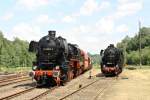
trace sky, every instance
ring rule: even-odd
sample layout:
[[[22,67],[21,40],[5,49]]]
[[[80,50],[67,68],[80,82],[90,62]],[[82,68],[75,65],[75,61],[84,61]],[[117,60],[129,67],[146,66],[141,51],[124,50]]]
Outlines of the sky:
[[[143,27],[150,27],[150,19],[149,21],[150,16],[149,12],[150,8],[150,0],[0,0],[0,29],[3,33],[4,37],[10,40],[12,40],[16,37],[20,38],[21,40],[25,40],[30,42],[32,40],[38,41],[42,37],[48,34],[48,30],[56,30],[56,36],[61,36],[67,39],[68,43],[78,44],[80,48],[84,50],[93,54],[99,53],[101,49],[105,49],[109,44],[116,44],[121,41],[124,37],[128,35],[128,36],[133,37],[138,31],[138,21],[140,20]]]

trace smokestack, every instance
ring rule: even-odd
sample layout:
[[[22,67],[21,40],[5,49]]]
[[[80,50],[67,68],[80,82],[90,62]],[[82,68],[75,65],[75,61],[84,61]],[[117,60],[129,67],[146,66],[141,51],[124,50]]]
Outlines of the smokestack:
[[[49,29],[48,34],[50,37],[55,37],[56,33],[56,31],[54,30],[50,30]]]

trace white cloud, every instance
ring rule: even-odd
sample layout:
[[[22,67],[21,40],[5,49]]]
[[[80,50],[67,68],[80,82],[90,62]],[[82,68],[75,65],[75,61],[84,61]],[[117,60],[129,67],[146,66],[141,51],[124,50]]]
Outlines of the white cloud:
[[[112,27],[113,25],[111,26],[110,30],[107,30],[107,26],[111,23],[113,22],[108,22],[107,24],[103,23],[107,20],[104,21],[104,19],[101,19],[100,21],[101,25],[100,23],[99,27],[95,25],[80,25],[64,31],[61,31],[61,33],[65,33],[66,34],[61,34],[62,36],[66,38],[68,42],[74,43],[78,44],[80,48],[87,51],[91,53],[99,53],[101,49],[105,49],[108,45],[112,43],[116,44],[117,43],[116,41],[118,40],[113,39],[114,37],[113,38],[113,33],[110,32],[114,31]],[[101,28],[101,30],[98,29]]]
[[[114,27],[115,25],[113,24],[115,24],[113,19],[112,21],[112,18],[108,16],[106,17],[105,17],[99,20],[96,24],[96,26],[97,32],[107,34],[113,33]]]
[[[48,15],[40,15],[36,18],[36,22],[42,24],[57,23],[56,22],[56,20],[52,19],[50,19]]]
[[[131,0],[118,0],[119,3],[127,3],[129,1],[133,1]]]
[[[84,16],[92,15],[94,12],[97,12],[103,9],[109,8],[110,6],[110,2],[106,1],[104,1],[100,3],[95,0],[86,0],[82,6],[81,5],[80,11],[79,11],[75,13],[70,14],[72,15],[67,15],[63,17],[62,22],[71,23],[71,22],[75,22],[77,17]]]
[[[92,15],[94,12],[97,12],[103,9],[109,8],[110,6],[110,2],[106,1],[98,2],[95,0],[86,0],[82,6],[81,5],[80,11],[79,11],[75,13],[73,13],[70,15],[65,16],[62,20],[62,22],[70,23],[71,22],[75,22],[77,17],[84,16]]]
[[[121,25],[119,25],[116,29],[117,32],[120,33],[125,33],[129,31],[128,27],[126,26],[128,25],[123,24]]]
[[[17,5],[20,5],[19,8],[20,6],[25,8],[31,10],[44,6],[48,5],[49,4],[49,0],[17,0]],[[51,1],[52,0],[50,0],[50,1]]]
[[[98,9],[101,10],[101,9],[105,9],[109,8],[111,4],[109,3],[111,2],[106,1],[102,1],[104,2],[101,2]]]
[[[62,22],[71,23],[69,22],[74,22],[75,20],[76,19],[72,16],[65,16],[62,20]]]
[[[135,14],[141,10],[143,6],[143,4],[141,0],[118,0],[118,2],[115,10],[109,14],[105,16],[101,16],[102,18],[98,20],[93,24],[85,25],[81,22],[82,23],[78,26],[62,31],[64,29],[56,31],[60,31],[60,34],[56,34],[62,36],[67,39],[68,42],[75,43],[79,45],[82,49],[89,51],[93,53],[99,53],[100,49],[104,49],[105,48],[111,43],[117,43],[118,40],[113,36],[119,33],[125,33],[129,31],[129,30],[126,24],[122,24],[118,26],[116,26],[116,22],[118,22],[121,18]],[[59,20],[51,19],[50,16],[46,15],[40,15],[36,18],[33,20],[36,21],[36,22],[31,22],[35,25],[24,23],[17,24],[17,25],[13,27],[12,32],[11,31],[13,37],[18,37],[25,40],[37,40],[43,36],[40,31],[40,28],[36,25],[40,25],[34,23],[38,22],[38,23],[42,24],[46,24],[60,22],[70,23],[75,22],[77,17],[80,17],[92,15],[93,18],[94,13],[97,13],[104,9],[108,9],[111,5],[108,1],[104,0],[100,2],[99,2],[95,0],[85,0],[85,1],[81,8],[79,8],[79,11],[75,13],[69,14],[71,15],[66,15]],[[20,2],[19,4],[28,9],[35,9],[46,5],[50,3],[46,0],[42,1],[43,0],[31,0],[31,2],[30,2],[26,0],[19,0]],[[44,2],[45,3],[40,3],[40,2]],[[118,35],[122,36],[121,34]]]
[[[2,20],[7,21],[11,20],[14,16],[14,13],[10,12],[6,13],[1,17]]]
[[[118,26],[116,26],[116,22],[120,20],[121,18],[135,14],[142,9],[142,2],[140,1],[133,1],[135,2],[128,0],[119,0],[117,6],[116,10],[110,14],[99,19],[95,24],[85,25],[80,25],[64,31],[61,31],[59,35],[60,35],[67,39],[68,42],[75,43],[79,45],[82,49],[89,51],[93,53],[99,53],[100,49],[105,49],[110,43],[116,44],[118,40],[115,37],[114,39],[114,35],[117,35],[118,33],[127,33],[129,30],[126,24],[122,24]],[[86,0],[85,2],[78,13],[72,13],[71,15],[67,15],[62,18],[61,20],[62,22],[71,23],[75,21],[76,21],[76,17],[91,15],[96,12],[99,12],[100,10],[108,8],[110,5],[110,3],[106,1],[104,1],[100,3],[95,0]],[[34,27],[30,25],[18,25],[17,29],[14,28],[14,32],[12,33],[20,33],[20,31],[24,30],[28,30],[26,36],[24,32],[23,36],[21,34],[20,37],[22,36],[22,38],[30,36],[31,39],[28,40],[34,39],[34,36],[38,34],[35,33],[38,33],[38,28],[34,26]],[[41,15],[37,18],[37,22],[41,23],[54,22],[53,19],[51,22],[48,15]],[[34,34],[35,35],[30,35],[30,34]],[[43,36],[39,36],[39,38],[41,37]],[[122,36],[121,34],[119,35]]]
[[[74,27],[72,30],[73,32],[80,35],[80,33],[87,33],[91,32],[91,30],[89,26],[87,25],[79,25],[78,27]]]
[[[131,15],[135,14],[143,8],[143,2],[140,0],[118,0],[118,4],[117,11],[115,15],[116,18],[118,18]]]
[[[32,25],[25,23],[20,23],[18,24],[13,27],[11,33],[10,31],[11,34],[9,38],[12,39],[15,37],[17,37],[23,40],[28,40],[28,41],[32,40],[36,40],[40,38],[42,35],[40,31],[40,28],[39,27],[34,25],[33,27]]]
[[[104,1],[100,3],[99,3],[95,0],[86,0],[83,5],[80,9],[80,15],[90,15],[94,12],[99,11],[104,8],[108,8],[110,5],[110,3],[105,1]]]
[[[115,26],[116,22],[120,20],[122,18],[126,16],[132,15],[135,14],[142,9],[143,5],[142,1],[140,0],[118,0],[118,3],[117,8],[115,12],[116,13],[114,13],[110,15],[108,15],[102,18],[97,21],[95,29],[98,34],[99,32],[102,33],[107,34],[105,33],[109,34],[112,33],[116,31],[117,32],[128,32],[129,30],[127,26],[123,24],[119,26]],[[114,28],[117,27],[116,29]]]
[[[80,9],[80,13],[84,15],[89,15],[93,13],[93,12],[97,10],[98,6],[98,3],[94,0],[86,0],[82,7]]]

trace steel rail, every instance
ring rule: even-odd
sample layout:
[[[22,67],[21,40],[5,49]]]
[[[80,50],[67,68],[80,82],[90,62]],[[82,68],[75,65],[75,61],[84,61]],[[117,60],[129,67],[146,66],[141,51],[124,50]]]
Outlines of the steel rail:
[[[90,84],[85,85],[85,86],[80,88],[69,94],[59,99],[60,100],[62,100],[72,95],[85,88],[99,81],[100,79],[96,80],[95,81],[90,83]]]
[[[6,82],[1,83],[0,86],[1,87],[9,85],[20,82],[24,81],[31,80],[31,78],[27,77],[25,78],[24,78],[12,81],[9,82],[9,81],[5,83]]]
[[[53,87],[44,92],[40,94],[35,97],[34,97],[29,100],[37,100],[41,98],[51,92],[58,87],[56,86],[54,87]]]
[[[18,92],[5,97],[0,98],[0,100],[6,100],[11,99],[25,93],[31,91],[37,87],[33,87],[31,88]]]

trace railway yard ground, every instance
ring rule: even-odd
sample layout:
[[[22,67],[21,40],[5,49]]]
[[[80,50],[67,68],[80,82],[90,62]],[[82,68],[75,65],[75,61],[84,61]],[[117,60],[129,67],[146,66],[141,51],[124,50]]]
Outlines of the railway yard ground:
[[[150,100],[150,70],[149,68],[137,69],[132,68],[126,69],[124,69],[122,73],[117,77],[105,77],[100,73],[100,69],[94,68],[91,70],[91,74],[93,76],[89,79],[90,71],[87,72],[74,79],[67,83],[63,86],[50,88],[46,87],[40,88],[35,88],[35,83],[31,78],[27,79],[24,79],[24,81],[22,81],[24,76],[22,78],[18,77],[18,82],[15,82],[14,83],[6,85],[0,87],[0,91],[1,95],[0,96],[0,100],[2,99],[19,100],[38,100],[36,99],[43,100]],[[6,83],[8,83],[7,81],[11,80],[12,79],[7,80],[3,77]],[[16,81],[16,77],[14,77],[14,80]],[[6,84],[2,82],[1,82],[0,84]],[[0,79],[1,81],[1,76]]]

